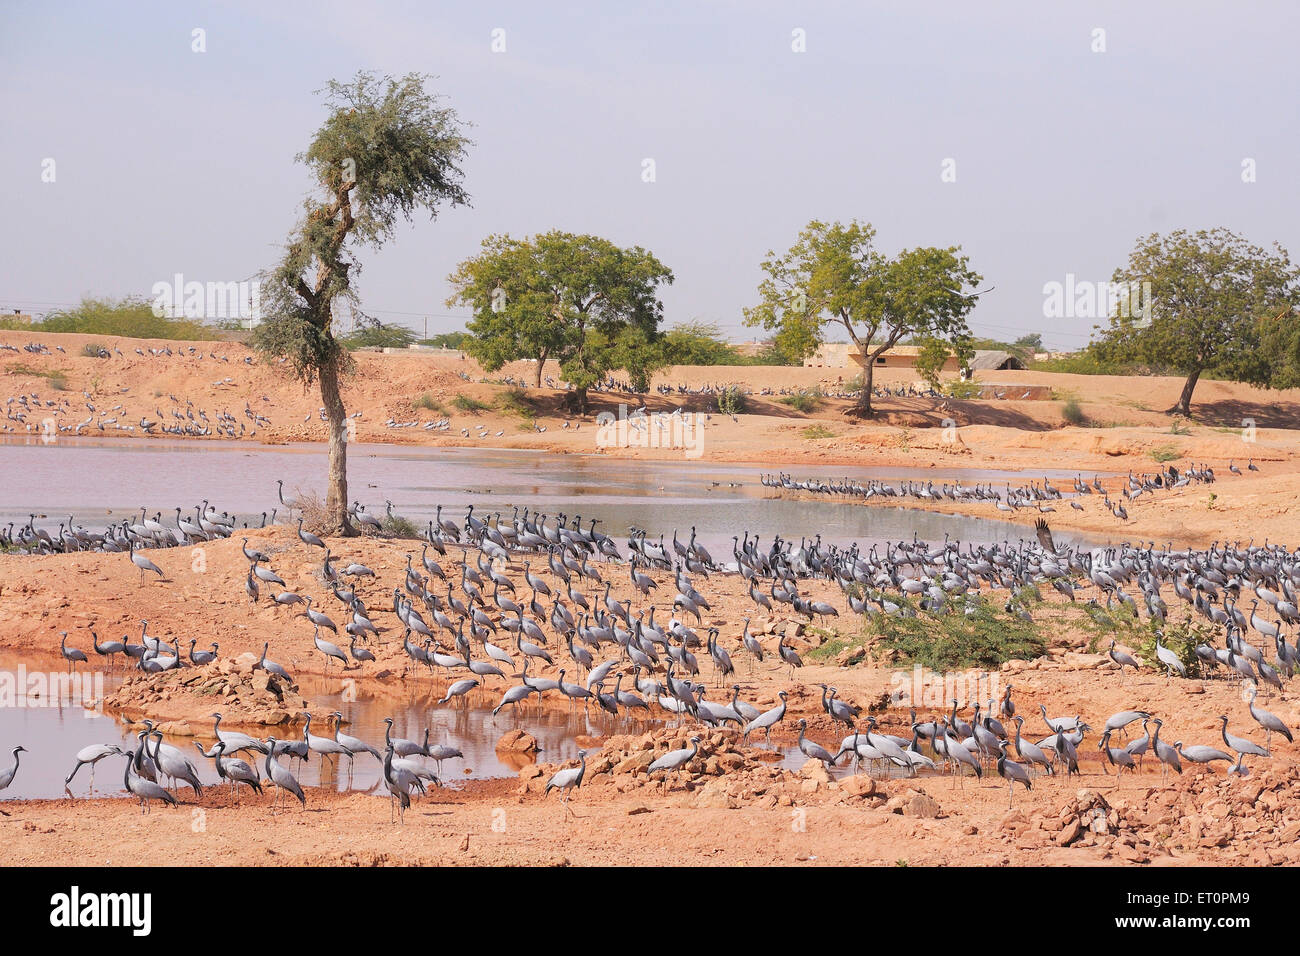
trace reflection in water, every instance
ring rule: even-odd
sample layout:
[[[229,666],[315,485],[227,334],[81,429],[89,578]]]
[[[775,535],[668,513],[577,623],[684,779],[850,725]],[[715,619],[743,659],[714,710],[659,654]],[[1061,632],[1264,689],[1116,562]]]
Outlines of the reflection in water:
[[[445,706],[437,703],[443,684],[414,680],[396,691],[386,685],[380,697],[345,701],[335,682],[308,675],[301,680],[300,689],[319,708],[344,714],[344,731],[371,744],[383,754],[386,717],[394,717],[393,736],[422,742],[427,727],[431,746],[441,744],[461,750],[463,757],[428,763],[448,785],[461,780],[512,777],[529,762],[556,763],[575,758],[587,739],[615,734],[640,734],[666,725],[661,720],[613,718],[595,709],[538,709],[534,700],[516,715],[509,707],[492,716],[501,689],[478,690]],[[91,743],[117,744],[127,751],[135,748],[141,727],[82,708],[65,697],[49,706],[0,707],[0,765],[8,766],[8,752],[18,745],[26,746],[19,773],[3,798],[46,799],[65,797],[64,780],[75,764],[77,751]],[[381,792],[381,766],[373,756],[363,753],[350,764],[344,757],[338,766],[315,755],[306,765],[282,758],[304,787]],[[91,766],[81,767],[70,789],[77,798],[125,795],[123,781],[124,759],[113,756],[98,763],[91,792]],[[210,749],[215,740],[210,721],[193,724],[198,736],[164,738],[189,756],[205,785],[219,782],[211,761],[199,757],[194,740]],[[520,728],[537,739],[540,754],[498,752],[494,746],[506,732]],[[797,770],[806,760],[796,747],[771,746],[780,757],[776,765]],[[256,735],[301,738],[302,725],[292,728],[230,727]],[[313,721],[314,735],[333,735],[333,721],[325,729]],[[109,694],[120,684],[121,677],[107,676],[104,683]],[[256,755],[259,774],[266,776],[261,755],[239,754],[251,763]],[[832,770],[836,778],[852,772],[846,765]],[[833,750],[838,742],[822,742]],[[757,738],[751,745],[764,746]]]
[[[688,461],[639,461],[506,450],[355,445],[349,451],[350,496],[382,516],[385,500],[392,500],[396,512],[424,525],[440,503],[459,520],[469,504],[479,512],[512,514],[515,507],[600,519],[599,529],[620,539],[634,525],[670,540],[675,528],[685,542],[695,525],[701,541],[719,561],[731,555],[733,535],[758,532],[767,547],[775,533],[794,541],[819,534],[828,543],[912,540],[914,533],[931,542],[951,538],[976,543],[1032,537],[1032,530],[1002,521],[834,501],[782,499],[759,483],[759,466]],[[325,450],[319,445],[268,446],[212,441],[64,440],[51,445],[0,440],[0,461],[9,480],[0,507],[0,522],[23,522],[34,512],[54,524],[70,515],[94,530],[147,508],[174,524],[174,507],[191,510],[204,499],[256,525],[279,504],[275,480],[284,479],[286,492],[320,490],[326,469]],[[1021,483],[1044,475],[955,469],[886,469],[874,467],[800,467],[799,477],[942,481]],[[1055,532],[1062,544],[1078,540],[1067,532]],[[1073,477],[1049,471],[1052,478]]]

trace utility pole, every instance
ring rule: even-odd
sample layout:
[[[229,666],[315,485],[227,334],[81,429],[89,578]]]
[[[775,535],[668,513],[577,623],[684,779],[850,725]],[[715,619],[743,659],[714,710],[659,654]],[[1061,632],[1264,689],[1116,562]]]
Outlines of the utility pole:
[[[428,332],[428,319],[427,315],[424,319],[424,335],[423,337],[426,341],[429,337]]]

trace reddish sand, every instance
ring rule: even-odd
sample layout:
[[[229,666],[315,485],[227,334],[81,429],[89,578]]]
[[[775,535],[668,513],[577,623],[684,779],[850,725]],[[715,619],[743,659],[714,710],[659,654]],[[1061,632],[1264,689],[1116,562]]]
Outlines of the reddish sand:
[[[537,791],[531,766],[519,780],[476,782],[417,800],[397,841],[382,797],[309,791],[307,810],[270,815],[268,798],[243,797],[236,806],[215,789],[202,799],[204,829],[194,831],[190,805],[143,819],[128,800],[7,802],[0,863],[619,863],[1093,863],[1293,863],[1300,859],[1296,748],[1274,738],[1272,759],[1252,758],[1247,782],[1196,767],[1164,784],[1152,767],[1119,785],[1101,770],[1094,731],[1085,741],[1082,779],[1038,779],[1031,793],[1016,792],[1013,815],[1001,779],[888,781],[873,788],[793,773],[772,775],[743,747],[744,769],[714,777],[705,768],[656,783],[639,774],[596,771],[572,798],[573,818]],[[1059,401],[885,400],[878,422],[850,421],[844,400],[828,400],[811,416],[757,397],[737,423],[714,413],[705,457],[795,473],[810,464],[951,465],[986,468],[1152,471],[1154,451],[1178,453],[1171,463],[1207,462],[1221,480],[1128,503],[1131,520],[1123,526],[1092,497],[1081,514],[1065,506],[1048,516],[1053,526],[1177,545],[1204,545],[1215,540],[1300,540],[1294,430],[1300,393],[1266,393],[1218,382],[1202,382],[1190,435],[1173,434],[1163,412],[1180,385],[1171,379],[1119,379],[992,372],[998,384],[1049,383],[1061,394],[1076,391],[1095,427],[1063,427]],[[271,640],[273,656],[299,674],[325,674],[306,621],[264,603],[251,610],[241,591],[246,565],[237,540],[206,545],[206,571],[196,573],[189,549],[149,553],[167,577],[143,584],[125,555],[0,556],[0,645],[14,656],[58,667],[58,631],[89,652],[91,623],[102,638],[136,632],[142,616],[157,636],[220,640],[224,665],[178,675],[225,682],[232,721],[271,728],[302,702],[288,687],[279,698],[235,659]],[[23,391],[72,403],[61,422],[81,421],[83,388],[100,403],[124,404],[123,422],[170,409],[169,394],[241,416],[245,400],[273,421],[255,441],[320,440],[319,399],[266,366],[244,364],[244,347],[213,342],[200,346],[232,360],[141,357],[123,340],[123,358],[93,359],[79,355],[85,337],[7,333],[0,342],[58,341],[67,354],[0,353],[0,400]],[[592,419],[565,431],[560,391],[528,392],[544,434],[503,412],[457,413],[451,404],[458,394],[495,403],[504,389],[460,380],[457,371],[480,377],[475,363],[425,357],[365,355],[347,387],[348,410],[361,410],[358,440],[528,447],[567,453],[595,452]],[[1121,678],[1101,656],[1086,654],[1087,637],[1067,611],[1052,602],[1034,612],[1059,623],[1047,657],[1004,668],[1034,740],[1044,735],[1038,705],[1057,715],[1081,713],[1097,729],[1115,711],[1139,706],[1157,714],[1186,743],[1220,744],[1216,716],[1229,714],[1233,731],[1262,740],[1236,688],[1223,681],[1169,681],[1153,670]],[[895,674],[846,612],[827,630],[791,635],[806,664],[793,678],[770,658],[751,673],[737,636],[752,606],[736,579],[717,575],[696,583],[715,604],[704,625],[715,624],[738,666],[743,698],[764,709],[786,688],[791,708],[776,738],[788,745],[806,716],[811,737],[832,748],[845,732],[822,713],[817,682],[834,683],[843,698],[877,710],[884,732],[906,734],[907,710],[881,705]],[[330,540],[335,554],[370,565],[380,576],[359,589],[384,631],[375,662],[348,671],[370,695],[381,696],[420,680],[440,694],[444,681],[406,673],[390,594],[415,543],[369,539]],[[155,717],[206,740],[212,703],[168,674],[129,683],[112,710]],[[321,596],[340,617],[320,574],[320,555],[283,527],[250,534],[292,590]],[[690,383],[746,381],[777,389],[835,382],[837,369],[668,369],[661,380]],[[867,644],[867,661],[843,667],[809,657],[826,635]],[[384,429],[385,419],[432,421],[441,414],[411,406],[423,393],[448,410],[454,428],[448,433]],[[1300,726],[1300,708],[1290,689],[1264,703],[1292,727]],[[69,391],[53,391],[45,377],[11,373],[20,366],[66,373]],[[988,505],[940,504],[929,507],[1007,518]],[[477,423],[506,433],[480,442],[459,433]],[[1225,464],[1253,457],[1263,471],[1231,476]],[[843,605],[827,582],[810,582],[808,595]],[[1256,418],[1255,442],[1242,442],[1240,418]],[[605,454],[672,456],[681,452],[614,449]],[[614,574],[616,596],[630,597],[626,576]],[[616,406],[621,396],[595,395],[596,409]],[[1009,518],[1029,524],[1040,514],[1026,510]],[[494,699],[505,685],[494,679],[483,694]],[[706,651],[698,650],[704,678],[711,674]],[[833,437],[806,437],[813,423]],[[673,407],[656,394],[651,407]],[[945,437],[944,417],[958,423]]]

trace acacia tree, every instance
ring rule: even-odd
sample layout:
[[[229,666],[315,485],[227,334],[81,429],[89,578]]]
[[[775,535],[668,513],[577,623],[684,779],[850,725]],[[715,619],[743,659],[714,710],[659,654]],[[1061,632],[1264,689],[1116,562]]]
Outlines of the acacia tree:
[[[1110,325],[1091,348],[1104,361],[1146,364],[1173,370],[1187,377],[1177,403],[1167,411],[1189,417],[1191,399],[1199,377],[1206,372],[1250,384],[1267,385],[1274,381],[1274,364],[1260,340],[1287,334],[1296,320],[1291,309],[1298,300],[1297,271],[1284,249],[1274,242],[1271,251],[1251,244],[1231,231],[1221,227],[1192,233],[1180,229],[1164,237],[1154,233],[1138,241],[1126,266],[1116,270],[1112,280],[1122,290],[1136,291],[1151,283],[1144,309],[1120,308],[1110,319]],[[1282,327],[1264,327],[1269,320],[1283,323]]]
[[[864,359],[863,382],[855,413],[872,416],[871,395],[876,358],[906,338],[949,342],[961,353],[970,334],[964,319],[974,304],[975,296],[961,291],[982,281],[956,246],[946,249],[927,247],[905,250],[891,259],[874,249],[875,228],[855,220],[846,225],[813,221],[801,232],[795,244],[782,256],[770,251],[761,267],[766,275],[759,286],[760,304],[745,311],[746,324],[776,331],[775,343],[783,352],[800,359],[815,352],[829,329],[843,327]]]
[[[326,502],[325,533],[356,534],[347,516],[346,415],[340,391],[340,379],[352,369],[351,358],[333,334],[332,321],[335,302],[357,302],[355,276],[360,270],[354,246],[382,247],[400,221],[410,222],[417,209],[425,209],[435,218],[439,204],[468,205],[459,166],[469,142],[456,112],[424,89],[427,77],[413,73],[396,79],[360,72],[347,83],[331,81],[324,92],[329,114],[306,151],[295,158],[309,167],[321,195],[305,202],[304,216],[289,239],[283,261],[263,276],[264,322],[255,330],[254,345],[271,358],[284,359],[305,388],[317,381],[329,428],[329,471]]]
[[[460,263],[448,280],[454,291],[446,304],[471,307],[475,315],[466,325],[470,337],[463,345],[490,372],[510,361],[529,359],[537,361],[533,384],[540,387],[546,361],[558,360],[562,376],[574,387],[577,407],[586,410],[586,391],[613,368],[624,368],[635,382],[643,382],[663,354],[657,345],[663,310],[657,287],[673,282],[673,273],[642,247],[621,248],[601,237],[552,231],[525,240],[497,234],[484,239],[479,254]]]

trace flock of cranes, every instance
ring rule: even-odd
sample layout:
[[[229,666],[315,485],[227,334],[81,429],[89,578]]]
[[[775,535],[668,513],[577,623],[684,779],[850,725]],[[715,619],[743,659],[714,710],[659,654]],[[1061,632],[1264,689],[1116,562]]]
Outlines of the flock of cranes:
[[[935,482],[910,480],[895,484],[878,480],[862,482],[846,477],[840,480],[796,479],[787,473],[762,474],[759,481],[763,486],[777,490],[863,499],[879,498],[924,501],[991,502],[997,511],[1007,513],[1028,509],[1049,513],[1056,511],[1056,505],[1068,503],[1073,510],[1086,511],[1084,503],[1090,496],[1100,496],[1105,509],[1123,522],[1130,518],[1124,501],[1131,503],[1144,496],[1197,484],[1213,484],[1217,478],[1209,465],[1192,465],[1180,471],[1172,465],[1150,474],[1135,475],[1131,472],[1122,480],[1117,494],[1125,501],[1112,500],[1098,475],[1089,482],[1079,475],[1073,479],[1069,494],[1056,487],[1045,476],[1042,482],[1013,486],[1008,481],[1000,491],[990,482],[965,485],[959,480]],[[1241,470],[1230,460],[1228,470],[1240,476]],[[1259,471],[1252,458],[1248,460],[1247,470]]]
[[[1227,761],[1241,774],[1245,755],[1267,754],[1271,734],[1292,735],[1283,722],[1254,703],[1257,686],[1284,686],[1300,662],[1300,649],[1286,639],[1296,623],[1300,557],[1277,544],[1221,544],[1198,550],[1138,543],[1099,549],[1057,545],[1041,520],[1035,537],[980,545],[898,541],[869,547],[825,545],[819,536],[764,541],[745,531],[733,538],[730,561],[719,561],[692,532],[685,540],[631,528],[622,547],[592,519],[522,510],[478,515],[472,505],[460,521],[436,512],[399,581],[382,586],[374,569],[339,558],[297,518],[297,540],[321,554],[320,577],[342,609],[331,618],[317,596],[291,590],[271,566],[273,557],[242,540],[245,596],[255,604],[269,587],[271,601],[306,619],[326,666],[352,667],[396,652],[380,635],[399,629],[407,668],[443,671],[449,681],[442,705],[495,683],[502,691],[493,713],[551,695],[612,718],[669,718],[769,735],[785,718],[786,692],[765,712],[741,698],[733,655],[749,668],[765,662],[792,675],[804,663],[783,634],[766,650],[746,617],[738,636],[702,624],[716,599],[706,584],[716,574],[737,575],[755,614],[778,612],[810,621],[852,613],[869,616],[967,613],[986,593],[1003,592],[1006,609],[1028,615],[1019,594],[1045,583],[1072,602],[1081,588],[1096,588],[1089,607],[1116,609],[1163,624],[1169,614],[1168,591],[1193,614],[1222,629],[1224,647],[1198,646],[1198,664],[1251,684],[1250,715],[1267,732],[1264,746],[1222,731],[1226,749],[1160,739],[1161,720],[1138,708],[1107,720],[1099,746],[1108,765],[1133,770],[1149,750],[1166,770],[1180,770],[1179,761]],[[1023,740],[1007,694],[999,715],[1016,726],[1012,738],[990,704],[965,722],[954,712],[931,721],[912,721],[910,738],[882,735],[873,717],[861,729],[858,709],[823,688],[825,712],[851,732],[832,753],[800,732],[798,748],[809,757],[914,772],[997,772],[1012,785],[1032,786],[1035,771],[1074,773],[1087,722],[1045,718],[1053,733],[1037,742]],[[224,783],[260,791],[262,780],[304,802],[303,789],[281,759],[375,755],[398,816],[438,777],[413,758],[448,759],[443,749],[387,736],[383,749],[341,734],[337,713],[333,737],[313,735],[308,718],[302,740],[236,738],[214,726],[215,744],[203,753]],[[92,533],[68,520],[53,536],[32,521],[5,540],[26,550],[125,552],[141,576],[164,576],[147,552],[236,534],[236,518],[203,502],[190,514],[176,507],[174,523],[147,512]],[[143,802],[177,799],[164,780],[202,789],[193,760],[147,725],[132,750],[111,743],[81,751],[71,775],[108,757],[128,758],[123,785]],[[979,499],[1049,502],[1062,496],[1046,479],[1002,497],[986,486],[803,484],[783,475],[763,478],[764,485],[825,493]],[[111,662],[119,654],[147,673],[216,661],[218,644],[205,651],[151,636],[143,622],[140,639],[101,642],[91,630],[91,651]],[[557,773],[548,787],[567,793],[583,783],[585,759]],[[1167,674],[1186,671],[1188,664],[1157,641],[1157,664]],[[1112,747],[1112,738],[1138,719],[1150,731],[1124,748]],[[661,758],[655,772],[680,767],[695,757],[690,747]],[[89,659],[64,633],[59,648],[72,668]],[[814,581],[838,587],[842,604],[811,597]],[[374,529],[384,522],[354,502],[352,518]],[[1121,671],[1139,661],[1112,644],[1109,653]],[[257,666],[289,678],[286,668],[268,659],[268,641]],[[1188,469],[1176,481],[1213,481],[1210,471]],[[1129,479],[1145,494],[1156,478]],[[15,766],[0,776],[2,791],[18,772]],[[557,678],[536,676],[543,667],[559,668]],[[280,486],[280,504],[294,513]]]

